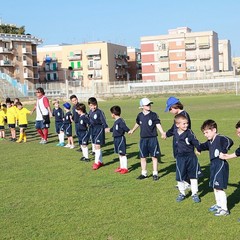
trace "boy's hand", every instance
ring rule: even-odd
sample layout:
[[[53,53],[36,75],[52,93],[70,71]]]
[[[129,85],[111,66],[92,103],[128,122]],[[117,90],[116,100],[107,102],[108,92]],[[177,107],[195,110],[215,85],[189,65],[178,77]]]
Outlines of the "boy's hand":
[[[110,128],[105,128],[105,132],[107,133],[110,132]]]
[[[196,150],[195,151],[196,155],[200,155],[201,153]]]
[[[135,131],[131,130],[127,133],[129,134],[133,134],[133,132]]]
[[[168,138],[166,136],[166,132],[163,132],[161,135],[162,140],[163,139],[164,139]]]

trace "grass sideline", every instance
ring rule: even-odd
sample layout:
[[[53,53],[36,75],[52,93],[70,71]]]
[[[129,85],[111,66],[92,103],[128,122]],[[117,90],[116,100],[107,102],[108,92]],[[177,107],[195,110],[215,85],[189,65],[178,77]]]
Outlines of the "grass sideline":
[[[199,160],[205,176],[199,180],[199,192],[202,202],[195,205],[190,197],[180,203],[175,202],[178,192],[175,188],[175,163],[172,157],[172,139],[159,140],[163,157],[159,167],[160,181],[154,182],[151,177],[142,181],[135,180],[141,171],[138,155],[139,130],[132,135],[127,137],[129,174],[123,175],[114,173],[114,169],[119,165],[117,155],[113,153],[112,139],[111,134],[106,133],[106,144],[103,149],[103,157],[105,166],[96,171],[91,170],[92,162],[86,163],[78,161],[81,155],[77,151],[54,146],[57,142],[57,138],[54,132],[54,121],[52,121],[50,132],[49,141],[47,145],[38,144],[39,140],[34,128],[34,114],[30,119],[29,129],[27,130],[28,142],[20,144],[4,141],[0,142],[1,159],[0,164],[0,194],[1,198],[0,219],[0,239],[52,239],[115,240],[132,239],[136,240],[145,239],[239,239],[239,230],[240,224],[237,220],[240,216],[240,185],[239,174],[240,164],[238,159],[229,160],[230,174],[229,185],[226,191],[228,198],[228,204],[231,214],[226,217],[215,217],[206,210],[215,202],[212,190],[208,187],[209,167],[209,159],[207,151],[201,154]],[[230,152],[234,151],[238,146],[240,141],[235,134],[235,124],[239,119],[239,96],[231,95],[219,95],[209,96],[181,96],[181,100],[191,117],[193,131],[201,142],[206,140],[200,130],[201,123],[208,118],[216,120],[220,133],[231,137],[235,143]],[[113,124],[109,110],[112,105],[119,105],[122,109],[122,115],[130,129],[134,125],[137,114],[140,99],[121,99],[104,101],[99,103],[99,108],[105,112],[109,126]],[[165,103],[168,97],[150,98],[154,102],[152,110],[159,114],[164,130],[168,129],[173,123],[173,116],[169,113],[164,113]],[[148,167],[148,174],[152,174],[152,164],[149,160]],[[30,110],[33,106],[27,106]]]

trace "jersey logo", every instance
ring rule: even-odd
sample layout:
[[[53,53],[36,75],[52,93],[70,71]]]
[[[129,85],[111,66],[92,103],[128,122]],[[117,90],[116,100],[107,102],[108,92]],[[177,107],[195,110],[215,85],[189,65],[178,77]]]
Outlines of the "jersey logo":
[[[188,138],[186,138],[185,141],[187,145],[191,145],[190,144],[188,140]]]
[[[83,124],[83,120],[80,120],[80,124]]]
[[[152,122],[151,118],[148,122],[148,125],[151,126],[152,126]]]
[[[218,157],[220,153],[218,149],[215,149],[214,154],[215,157]]]
[[[58,112],[57,115],[60,116],[60,112]]]
[[[119,127],[118,128],[118,123],[115,128],[117,131]]]
[[[215,186],[219,186],[219,182],[217,181],[215,181],[214,184]]]
[[[94,114],[93,118],[96,119],[97,119],[97,114]]]

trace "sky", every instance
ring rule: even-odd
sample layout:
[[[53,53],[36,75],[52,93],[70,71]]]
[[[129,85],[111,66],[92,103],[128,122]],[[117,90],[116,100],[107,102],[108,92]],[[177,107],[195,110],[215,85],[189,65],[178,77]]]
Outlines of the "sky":
[[[79,44],[94,41],[104,41],[126,46],[130,46],[140,48],[140,38],[144,36],[152,36],[168,34],[168,30],[180,27],[187,27],[191,28],[193,32],[210,31],[215,31],[218,35],[218,39],[228,39],[231,43],[233,57],[240,57],[240,1],[236,0],[224,0],[220,1],[214,0],[202,0],[198,1],[176,0],[169,1],[155,0],[123,0],[119,1],[109,0],[90,0],[92,1],[80,0],[63,1],[55,0],[47,1],[17,0],[12,1],[2,1],[0,7],[0,19],[2,23],[10,23],[19,26],[25,26],[26,33],[29,33],[43,40],[43,45],[51,45],[64,43],[73,44]]]

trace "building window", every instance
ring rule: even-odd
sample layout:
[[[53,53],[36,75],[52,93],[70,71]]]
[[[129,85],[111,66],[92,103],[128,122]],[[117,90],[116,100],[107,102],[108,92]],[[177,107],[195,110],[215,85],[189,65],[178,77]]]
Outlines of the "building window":
[[[180,63],[181,64],[177,64],[177,68],[182,68],[182,64]]]

